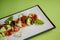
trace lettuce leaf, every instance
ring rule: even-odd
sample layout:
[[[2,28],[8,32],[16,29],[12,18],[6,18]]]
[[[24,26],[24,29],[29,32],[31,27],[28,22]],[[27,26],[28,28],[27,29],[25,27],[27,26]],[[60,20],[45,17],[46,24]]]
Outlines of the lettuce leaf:
[[[10,16],[5,22],[6,24],[10,24],[13,19],[13,16]]]

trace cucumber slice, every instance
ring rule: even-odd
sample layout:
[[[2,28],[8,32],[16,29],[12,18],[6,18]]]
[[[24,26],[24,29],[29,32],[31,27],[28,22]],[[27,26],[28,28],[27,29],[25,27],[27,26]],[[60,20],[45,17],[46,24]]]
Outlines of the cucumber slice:
[[[3,31],[2,36],[5,36],[5,33]]]
[[[9,25],[7,25],[7,30],[11,30],[13,28]]]
[[[28,17],[32,17],[33,15],[31,12],[28,16]]]
[[[28,18],[27,21],[27,25],[31,25],[31,18]]]
[[[17,24],[17,26],[22,27],[22,24],[20,19]]]
[[[5,26],[4,28],[3,26],[0,30],[0,32],[6,32]]]

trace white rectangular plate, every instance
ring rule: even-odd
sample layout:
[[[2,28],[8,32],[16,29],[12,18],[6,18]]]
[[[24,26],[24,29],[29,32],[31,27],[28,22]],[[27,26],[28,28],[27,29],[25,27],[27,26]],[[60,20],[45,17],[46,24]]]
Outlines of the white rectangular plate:
[[[28,27],[25,27],[21,29],[22,35],[22,36],[18,38],[13,36],[14,35],[7,37],[6,36],[6,40],[22,40],[27,39],[41,33],[49,30],[55,28],[55,26],[46,15],[38,5],[34,6],[30,8],[29,8],[26,10],[19,12],[18,12],[14,14],[13,13],[14,19],[14,20],[18,18],[19,15],[23,14],[28,15],[30,13],[36,13],[38,15],[39,19],[42,19],[40,20],[44,21],[44,25],[38,25],[40,26],[34,25],[32,25]],[[0,24],[4,24],[4,21],[10,16],[12,15],[10,15],[1,19],[0,20]],[[17,34],[17,33],[16,32],[16,34]]]

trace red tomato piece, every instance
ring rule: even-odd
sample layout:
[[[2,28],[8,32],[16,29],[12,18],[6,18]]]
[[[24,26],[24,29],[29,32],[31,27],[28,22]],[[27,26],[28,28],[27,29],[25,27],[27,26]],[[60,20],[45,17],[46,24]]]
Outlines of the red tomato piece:
[[[26,23],[22,23],[22,25],[24,28],[27,24]]]
[[[37,19],[37,15],[35,14],[34,13],[32,19],[35,20]]]
[[[20,27],[16,26],[13,27],[14,32],[18,32],[20,29]]]
[[[26,20],[27,18],[27,16],[23,16],[22,15],[21,20]]]
[[[12,31],[9,30],[6,32],[6,36],[11,36],[12,35]]]

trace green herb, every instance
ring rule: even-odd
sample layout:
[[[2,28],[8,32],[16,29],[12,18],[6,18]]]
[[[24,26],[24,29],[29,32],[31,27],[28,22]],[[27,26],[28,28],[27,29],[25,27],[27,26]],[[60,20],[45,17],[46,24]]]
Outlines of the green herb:
[[[35,24],[40,25],[44,24],[45,23],[41,20],[37,19],[35,22]]]
[[[10,24],[13,19],[13,16],[10,16],[5,22],[6,24]]]

